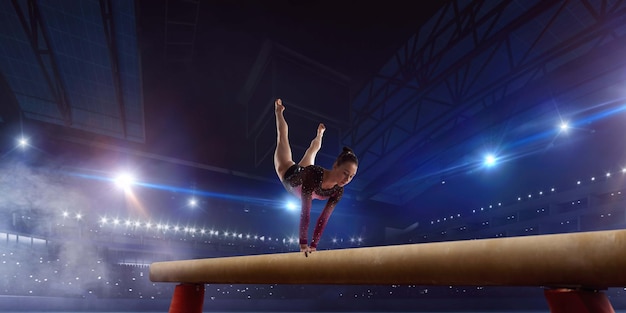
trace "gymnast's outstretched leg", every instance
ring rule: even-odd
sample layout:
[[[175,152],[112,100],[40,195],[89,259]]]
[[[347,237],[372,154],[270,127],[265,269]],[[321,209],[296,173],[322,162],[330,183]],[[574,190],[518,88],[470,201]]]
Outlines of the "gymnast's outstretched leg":
[[[295,163],[292,158],[292,154],[288,137],[288,125],[283,115],[284,107],[281,99],[275,99],[275,111],[277,134],[277,142],[274,157],[275,170],[280,180],[282,181],[287,170]]]
[[[324,124],[320,123],[317,130],[317,134],[315,138],[311,142],[309,147],[306,151],[302,159],[298,164],[303,167],[309,166],[310,165],[314,165],[315,159],[317,154],[321,148],[322,140],[325,129],[326,129]]]
[[[288,138],[288,126],[284,117],[283,112],[285,108],[282,104],[282,99],[275,99],[275,112],[277,132],[277,142],[274,157],[275,170],[280,180],[283,181],[285,174],[291,166],[296,165],[292,158],[292,154]],[[307,256],[311,249],[307,244],[300,244],[300,250]],[[319,144],[321,147],[321,136],[323,133],[323,129],[321,133],[318,127],[318,135],[320,139]],[[313,153],[313,160],[315,155],[319,149],[319,146]]]

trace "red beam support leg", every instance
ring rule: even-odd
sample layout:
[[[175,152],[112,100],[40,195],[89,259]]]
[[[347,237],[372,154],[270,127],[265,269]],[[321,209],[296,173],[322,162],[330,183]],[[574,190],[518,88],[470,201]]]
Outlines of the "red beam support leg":
[[[169,309],[169,313],[202,313],[203,304],[204,300],[205,288],[204,284],[187,284],[183,283],[175,286],[174,294]]]
[[[543,291],[549,306],[550,312],[555,313],[615,313],[613,308],[605,293],[597,290],[579,290],[562,288],[564,289],[548,289]]]

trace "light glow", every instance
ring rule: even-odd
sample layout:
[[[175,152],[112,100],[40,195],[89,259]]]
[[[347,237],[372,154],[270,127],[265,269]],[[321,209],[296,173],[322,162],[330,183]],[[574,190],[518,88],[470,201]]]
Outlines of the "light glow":
[[[198,204],[196,199],[195,198],[191,198],[188,203],[190,207],[191,206],[192,207],[196,207],[197,205]]]
[[[120,188],[124,190],[128,190],[134,183],[135,185],[135,179],[133,175],[129,173],[120,173],[114,180],[115,184]]]
[[[289,201],[286,205],[286,206],[289,211],[293,211],[297,210],[297,206],[295,202]]]
[[[497,160],[495,156],[492,154],[487,154],[489,155],[485,156],[485,165],[489,167],[494,166]]]
[[[29,145],[28,139],[24,137],[22,137],[18,139],[18,143],[19,147],[25,148],[26,147]]]

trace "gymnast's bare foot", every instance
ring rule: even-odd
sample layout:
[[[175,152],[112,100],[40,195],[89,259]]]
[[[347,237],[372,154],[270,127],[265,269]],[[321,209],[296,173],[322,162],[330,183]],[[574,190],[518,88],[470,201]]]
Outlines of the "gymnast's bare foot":
[[[283,104],[282,105],[282,100],[279,98],[275,100],[275,112],[276,114],[281,113],[285,110],[285,108]]]
[[[322,123],[321,122],[318,126],[317,132],[317,136],[316,137],[321,139],[322,138],[324,133],[326,129],[325,125]]]

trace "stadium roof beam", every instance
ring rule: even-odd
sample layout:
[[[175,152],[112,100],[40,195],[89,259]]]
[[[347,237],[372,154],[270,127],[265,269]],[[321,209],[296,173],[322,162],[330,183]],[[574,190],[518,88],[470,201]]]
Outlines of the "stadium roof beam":
[[[28,13],[28,18],[24,13],[18,0],[12,0],[12,3],[25,33],[36,58],[39,66],[57,105],[65,126],[72,126],[72,114],[71,108],[63,81],[60,76],[60,72],[51,47],[48,33],[41,16],[37,1],[33,0],[26,1]]]
[[[441,11],[419,29],[418,33],[407,41],[354,100],[352,104],[352,128],[343,138],[344,144],[353,147],[360,157],[361,175],[351,184],[362,193],[361,198],[368,198],[376,194],[377,200],[403,205],[409,197],[399,196],[397,185],[391,186],[383,178],[389,166],[414,170],[414,164],[428,162],[420,155],[412,155],[407,159],[407,154],[419,148],[430,151],[433,142],[441,140],[440,136],[493,105],[503,105],[502,100],[540,79],[598,47],[618,40],[623,32],[624,5],[618,4],[593,12],[594,8],[579,3],[555,1],[520,2],[504,1],[499,3],[450,1]],[[393,181],[413,179],[409,170],[400,176],[393,177]],[[415,190],[410,191],[415,197]]]
[[[113,9],[113,5],[111,0],[99,0],[102,17],[103,27],[109,54],[111,65],[112,78],[115,91],[115,97],[118,105],[122,128],[122,134],[123,138],[127,138],[127,131],[126,112],[121,81],[118,54]]]
[[[166,0],[165,9],[164,59],[168,62],[178,62],[190,64],[193,60],[193,55],[199,18],[199,12],[200,0]]]

